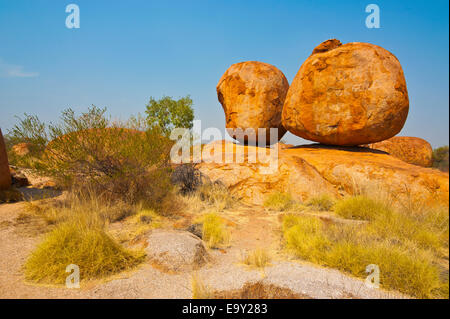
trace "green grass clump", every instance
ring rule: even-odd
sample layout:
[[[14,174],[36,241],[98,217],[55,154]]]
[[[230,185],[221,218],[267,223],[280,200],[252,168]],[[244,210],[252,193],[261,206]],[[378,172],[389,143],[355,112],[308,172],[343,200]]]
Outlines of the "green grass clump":
[[[209,248],[219,248],[223,246],[227,246],[230,242],[231,236],[229,232],[224,223],[223,219],[215,213],[210,213],[205,215],[203,219],[202,233],[202,237],[205,242]]]
[[[294,203],[295,203],[292,197],[289,193],[281,192],[275,192],[268,196],[264,202],[264,206],[270,209],[280,211],[284,211],[288,210],[293,207]]]
[[[79,267],[81,280],[86,280],[108,276],[133,267],[143,261],[144,254],[141,252],[135,252],[127,250],[117,243],[99,226],[86,220],[73,220],[58,225],[53,231],[49,233],[43,241],[30,255],[25,265],[25,274],[27,279],[35,282],[55,284],[63,284],[69,274],[65,272],[67,265],[74,264]]]
[[[312,198],[308,200],[307,205],[312,207],[320,211],[327,211],[331,210],[334,204],[334,200],[333,199],[330,195],[326,194],[321,194],[321,195],[313,197]]]
[[[351,219],[372,220],[378,216],[383,215],[390,215],[391,212],[388,206],[381,202],[372,199],[365,196],[360,195],[358,196],[350,197],[337,202],[334,208],[336,214],[342,217]]]
[[[380,270],[380,283],[384,288],[393,289],[420,298],[448,298],[448,278],[441,276],[442,269],[436,264],[440,257],[433,246],[425,245],[429,241],[443,249],[448,244],[437,238],[430,239],[430,231],[419,224],[415,224],[416,230],[402,230],[408,224],[392,224],[392,216],[400,215],[383,215],[365,224],[354,225],[330,224],[310,216],[286,215],[283,219],[283,232],[287,248],[298,257],[321,265],[338,269],[362,278],[367,277],[366,268],[369,264],[377,264]]]

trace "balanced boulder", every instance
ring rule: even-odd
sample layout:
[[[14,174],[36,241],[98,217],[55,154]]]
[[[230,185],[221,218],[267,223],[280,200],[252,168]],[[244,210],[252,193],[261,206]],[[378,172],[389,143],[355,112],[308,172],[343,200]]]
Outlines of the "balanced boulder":
[[[217,86],[217,90],[218,98],[224,110],[226,118],[226,127],[230,135],[237,140],[243,143],[255,144],[262,138],[268,145],[270,142],[270,129],[274,128],[278,129],[278,138],[273,142],[278,142],[286,132],[281,123],[281,114],[286,95],[289,88],[289,84],[283,73],[274,66],[266,63],[252,61],[234,64],[227,70],[221,78]],[[258,128],[262,128],[266,129],[264,136],[258,136]]]
[[[290,132],[300,137],[325,144],[350,146],[373,143],[387,139],[396,135],[402,128],[407,118],[409,107],[409,102],[406,84],[402,68],[396,57],[386,50],[378,46],[367,43],[348,43],[343,45],[337,40],[328,40],[317,47],[312,54],[303,64],[294,79],[287,94],[282,114],[282,124]]]
[[[0,128],[0,190],[10,189],[11,185],[11,178],[9,165],[7,155],[5,144],[2,133]]]
[[[432,167],[432,153],[433,151],[431,146],[426,140],[416,137],[411,137],[397,136],[381,142],[375,143],[368,145],[369,148],[375,149],[379,150],[384,151],[395,157],[399,158],[405,162],[416,165],[426,167]]]

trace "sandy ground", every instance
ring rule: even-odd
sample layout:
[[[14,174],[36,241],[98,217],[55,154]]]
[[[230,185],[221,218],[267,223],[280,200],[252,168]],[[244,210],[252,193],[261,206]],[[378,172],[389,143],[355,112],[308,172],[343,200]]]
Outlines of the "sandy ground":
[[[278,215],[268,212],[261,208],[244,208],[236,211],[227,212],[225,216],[233,227],[231,247],[223,250],[210,250],[211,262],[196,272],[195,276],[211,289],[221,291],[241,288],[247,282],[261,281],[290,289],[294,292],[312,298],[404,298],[401,294],[387,292],[379,289],[372,289],[365,286],[364,281],[345,275],[339,271],[317,267],[313,265],[291,260],[282,254]],[[43,235],[36,229],[36,222],[30,223],[23,219],[22,213],[27,203],[0,204],[0,298],[192,298],[191,281],[193,273],[184,273],[170,274],[157,269],[146,263],[134,271],[121,274],[107,280],[84,283],[80,289],[70,289],[63,287],[50,287],[25,283],[22,267],[29,253],[39,242]],[[272,263],[262,271],[240,264],[243,251],[263,247],[274,253]]]

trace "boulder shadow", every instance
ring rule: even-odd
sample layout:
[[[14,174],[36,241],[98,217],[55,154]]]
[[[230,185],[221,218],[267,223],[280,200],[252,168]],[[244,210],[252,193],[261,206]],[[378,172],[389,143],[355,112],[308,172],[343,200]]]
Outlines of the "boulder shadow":
[[[344,146],[328,145],[317,143],[313,143],[311,144],[298,145],[296,146],[285,148],[288,149],[295,149],[299,148],[306,149],[328,149],[344,151],[351,152],[362,153],[383,154],[390,155],[387,152],[362,146]]]
[[[26,187],[22,187],[17,189],[23,194],[24,200],[30,201],[46,199],[57,197],[61,195],[63,191],[51,188],[40,188]]]

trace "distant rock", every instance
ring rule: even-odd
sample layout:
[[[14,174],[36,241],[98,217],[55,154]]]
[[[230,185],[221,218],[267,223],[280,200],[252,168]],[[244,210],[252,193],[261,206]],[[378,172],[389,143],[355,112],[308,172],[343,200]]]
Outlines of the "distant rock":
[[[329,51],[338,47],[342,45],[342,44],[339,40],[335,39],[331,39],[325,41],[320,44],[313,50],[312,55],[317,53],[321,53]]]
[[[147,236],[147,243],[146,252],[149,258],[157,265],[167,270],[174,271],[191,271],[199,268],[205,264],[208,259],[208,255],[201,239],[187,231],[182,231],[155,229]]]
[[[269,135],[270,128],[278,128],[278,140],[282,138],[286,131],[281,123],[281,114],[289,84],[286,78],[282,72],[274,66],[266,63],[252,61],[233,64],[223,75],[217,85],[217,90],[218,98],[225,112],[227,129],[253,129],[255,134],[251,136],[245,136],[238,132],[234,134],[229,130],[231,136],[237,140],[244,143],[254,144],[263,137],[267,144],[270,142]],[[258,128],[266,128],[266,135],[262,137],[258,135]]]
[[[0,128],[0,190],[5,190],[10,188],[11,186],[11,178],[8,160],[7,155],[6,148],[2,133]]]
[[[408,163],[420,166],[427,167],[432,167],[432,156],[433,150],[431,145],[425,140],[417,137],[412,137],[396,136],[381,142],[370,144],[367,146],[370,148],[379,150],[384,151]]]
[[[227,150],[228,143],[223,143],[222,150],[225,156],[227,152],[244,153],[245,157],[243,163],[213,163],[203,162],[197,165],[201,172],[214,180],[221,180],[235,197],[240,199],[245,203],[259,205],[263,204],[267,196],[277,191],[290,193],[295,200],[304,201],[313,196],[324,193],[328,193],[337,197],[356,193],[366,187],[370,187],[387,190],[398,199],[408,199],[411,194],[428,202],[432,203],[441,202],[448,205],[449,197],[449,179],[448,174],[432,169],[409,164],[381,151],[358,147],[337,147],[315,144],[298,146],[285,149],[278,148],[278,169],[268,175],[262,172],[269,164],[249,161],[249,153],[257,152],[257,147],[250,146],[234,145],[234,149]]]
[[[409,102],[406,84],[402,68],[396,57],[386,50],[378,46],[367,43],[348,43],[343,45],[337,40],[328,40],[317,47],[312,54],[303,64],[294,79],[287,94],[282,113],[282,123],[287,130],[300,137],[325,144],[352,146],[377,142],[393,137],[400,132],[407,118],[409,107]]]

